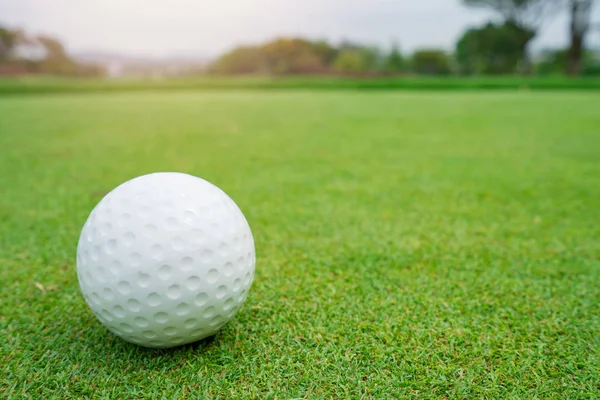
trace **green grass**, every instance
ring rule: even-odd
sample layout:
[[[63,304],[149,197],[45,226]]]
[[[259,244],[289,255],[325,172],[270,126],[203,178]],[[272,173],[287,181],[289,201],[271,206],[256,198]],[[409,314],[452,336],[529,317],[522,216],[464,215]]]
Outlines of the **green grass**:
[[[218,92],[86,94],[5,97],[0,99],[0,394],[10,398],[400,398],[600,398],[600,93],[430,92],[426,93],[273,91]],[[246,214],[255,235],[258,261],[255,282],[243,310],[212,340],[169,350],[150,350],[136,347],[109,334],[91,314],[78,290],[75,267],[76,241],[86,217],[102,195],[124,181],[141,174],[164,170],[188,172],[208,179],[228,192]]]
[[[289,77],[260,77],[209,77],[149,80],[139,79],[120,79],[116,80],[104,79],[66,79],[43,77],[28,77],[16,79],[0,79],[0,95],[17,94],[72,93],[143,91],[161,91],[238,90],[288,90],[292,89],[315,90],[423,90],[554,90],[587,90],[596,91],[600,90],[600,78],[595,77],[575,78],[561,76],[531,77],[508,76],[502,77],[416,77],[343,78],[299,76]]]

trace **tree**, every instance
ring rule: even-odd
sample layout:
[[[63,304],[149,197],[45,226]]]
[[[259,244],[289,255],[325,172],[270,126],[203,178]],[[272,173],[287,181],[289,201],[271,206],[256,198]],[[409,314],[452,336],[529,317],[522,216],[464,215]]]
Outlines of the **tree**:
[[[251,46],[243,46],[234,49],[224,54],[215,61],[211,67],[211,71],[220,74],[249,74],[262,72],[266,67],[264,58],[259,47]]]
[[[473,28],[466,31],[456,45],[456,56],[461,73],[468,74],[507,74],[516,72],[521,54],[521,39],[512,26],[505,24],[501,25],[489,23],[479,28]]]
[[[555,14],[560,8],[561,0],[462,0],[467,6],[488,8],[500,14],[505,21],[511,21],[520,26],[525,26],[539,28],[544,21],[549,17]]]
[[[338,55],[338,50],[327,42],[328,41],[320,40],[322,41],[308,42],[311,49],[320,59],[324,66],[330,66]]]
[[[398,44],[394,42],[392,49],[387,58],[386,63],[386,67],[389,71],[394,72],[398,72],[403,70],[405,66],[404,60],[400,51]]]
[[[0,74],[14,74],[18,75],[37,74],[60,75],[87,77],[103,76],[106,72],[101,66],[93,64],[82,64],[68,55],[63,45],[58,40],[51,37],[28,35],[24,30],[12,30],[0,27]]]
[[[367,72],[375,70],[377,68],[378,54],[377,50],[367,47],[348,46],[339,52],[337,57],[333,63],[333,69],[338,72],[342,73],[357,74],[363,74]]]
[[[0,63],[6,62],[10,57],[12,50],[15,45],[17,40],[18,32],[12,31],[6,28],[0,27]]]
[[[63,45],[57,40],[53,38],[44,36],[38,36],[37,39],[45,49],[46,56],[40,63],[40,70],[46,73],[61,75],[75,75],[77,70],[77,63],[69,57]]]
[[[261,50],[265,58],[268,71],[274,74],[292,74],[313,73],[322,71],[326,68],[325,61],[326,53],[322,46],[315,46],[309,41],[302,39],[295,39],[281,38],[273,41],[262,46]]]
[[[423,49],[415,52],[412,58],[412,66],[415,73],[426,75],[449,75],[451,72],[451,66],[450,57],[443,50],[431,49]]]
[[[564,49],[559,49],[547,50],[542,53],[542,57],[536,68],[537,73],[541,75],[556,74],[561,74],[567,72],[570,64],[570,48],[566,48]],[[593,53],[584,50],[582,53],[580,63],[580,73],[582,74],[597,75],[598,66]]]
[[[247,46],[239,47],[225,54],[214,62],[211,68],[212,72],[224,74],[270,74],[275,75],[298,74],[308,74],[326,71],[337,54],[337,50],[325,42],[312,42],[307,40],[294,38],[281,38],[256,46]]]
[[[531,41],[536,35],[542,23],[555,14],[560,8],[562,0],[462,0],[467,6],[487,8],[492,10],[500,15],[503,19],[506,26],[511,27],[519,38],[520,52],[523,65],[523,72],[527,73],[531,70],[528,54],[528,46]]]
[[[570,27],[570,45],[569,52],[568,73],[571,75],[578,75],[581,70],[582,58],[585,47],[585,37],[590,28],[590,17],[592,8],[593,0],[569,0]]]
[[[44,47],[46,50],[47,57],[53,59],[60,60],[64,60],[69,58],[65,50],[63,45],[57,40],[51,37],[42,36],[38,36],[37,39]]]

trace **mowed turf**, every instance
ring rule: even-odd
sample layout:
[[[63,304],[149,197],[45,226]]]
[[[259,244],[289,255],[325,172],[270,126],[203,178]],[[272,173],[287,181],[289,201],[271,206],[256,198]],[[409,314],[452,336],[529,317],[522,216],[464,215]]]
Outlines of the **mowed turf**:
[[[246,92],[90,94],[4,97],[0,101],[0,393],[2,397],[121,398],[598,398],[600,394],[600,93],[474,92],[470,93],[314,92]],[[89,311],[78,288],[75,260],[76,242],[86,217],[103,195],[127,179],[154,171],[180,171],[200,176],[223,188],[242,208],[253,230],[257,248],[256,278],[243,309],[214,339],[169,350],[141,349],[108,333]]]

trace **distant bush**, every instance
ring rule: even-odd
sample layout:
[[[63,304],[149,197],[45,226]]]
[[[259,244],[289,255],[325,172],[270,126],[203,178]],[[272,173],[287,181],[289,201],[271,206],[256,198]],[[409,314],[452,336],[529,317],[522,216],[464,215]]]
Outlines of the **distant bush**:
[[[377,49],[365,47],[348,47],[340,50],[332,66],[333,71],[344,74],[364,74],[369,72],[378,70],[380,63],[380,58]]]
[[[225,54],[215,61],[209,71],[219,74],[259,74],[276,75],[317,73],[327,71],[328,65],[333,59],[337,52],[334,48],[323,42],[313,42],[306,40],[281,38],[263,45],[239,47]]]
[[[567,72],[569,67],[569,49],[548,50],[542,54],[542,59],[537,63],[536,68],[537,73],[541,75],[549,75],[562,74]],[[596,59],[593,53],[589,51],[585,51],[582,57],[582,65],[581,74],[585,76],[595,76],[600,75],[600,60]]]
[[[451,58],[445,51],[434,49],[423,49],[415,52],[412,57],[411,63],[413,72],[422,75],[448,75],[452,72],[451,65]]]
[[[600,76],[600,62],[597,62],[597,63],[585,66],[582,71],[582,75],[584,76],[591,77],[596,77]]]

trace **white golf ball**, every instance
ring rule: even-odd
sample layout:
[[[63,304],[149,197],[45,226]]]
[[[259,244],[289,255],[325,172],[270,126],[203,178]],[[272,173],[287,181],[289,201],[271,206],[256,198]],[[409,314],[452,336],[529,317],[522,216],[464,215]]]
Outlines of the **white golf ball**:
[[[193,342],[213,335],[235,315],[245,301],[253,281],[255,266],[255,247],[250,227],[242,212],[227,194],[212,184],[200,178],[181,173],[156,173],[139,177],[122,184],[106,195],[92,211],[82,230],[77,249],[77,271],[80,287],[87,304],[98,319],[108,330],[127,341],[147,347],[166,348]]]

